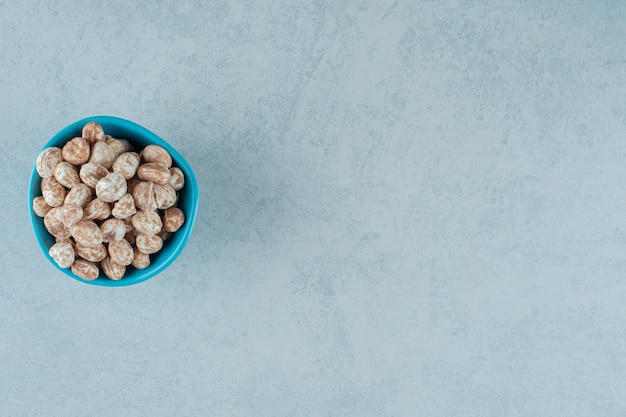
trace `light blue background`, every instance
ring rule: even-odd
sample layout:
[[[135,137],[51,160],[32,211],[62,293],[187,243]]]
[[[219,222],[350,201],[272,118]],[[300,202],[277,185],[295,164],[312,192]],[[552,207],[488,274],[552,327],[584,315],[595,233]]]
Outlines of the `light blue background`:
[[[22,417],[121,416],[624,416],[626,407],[626,3],[619,1],[216,1],[0,1],[0,146],[2,214],[0,225],[0,415]],[[64,125],[96,113],[131,118],[167,140],[187,158],[197,174],[201,191],[200,215],[187,247],[170,269],[146,283],[119,289],[87,286],[61,275],[42,257],[28,222],[27,180],[40,147]]]

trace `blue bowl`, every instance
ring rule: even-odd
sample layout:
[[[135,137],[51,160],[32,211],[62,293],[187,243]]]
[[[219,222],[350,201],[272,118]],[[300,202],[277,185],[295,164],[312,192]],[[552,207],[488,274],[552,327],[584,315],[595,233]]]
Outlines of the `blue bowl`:
[[[139,283],[155,276],[171,265],[180,254],[188,241],[197,215],[199,195],[197,180],[190,166],[178,151],[158,136],[143,127],[124,119],[108,116],[95,116],[80,120],[64,128],[50,139],[42,149],[54,146],[61,147],[68,141],[77,136],[81,136],[82,128],[86,123],[93,121],[98,123],[102,126],[105,133],[116,138],[126,139],[137,151],[152,143],[164,148],[172,155],[173,165],[179,167],[185,175],[185,186],[179,193],[178,207],[185,213],[185,222],[182,227],[167,240],[160,251],[150,256],[151,262],[150,266],[142,270],[128,266],[124,277],[117,281],[109,279],[101,272],[99,277],[94,281],[84,280],[72,273],[70,269],[60,268],[48,253],[50,248],[55,242],[55,238],[47,232],[44,226],[43,219],[37,216],[32,209],[32,200],[37,196],[41,196],[40,187],[41,180],[34,166],[31,175],[29,187],[29,209],[31,221],[36,238],[45,257],[58,269],[64,274],[81,282],[94,285],[109,286],[125,286]]]

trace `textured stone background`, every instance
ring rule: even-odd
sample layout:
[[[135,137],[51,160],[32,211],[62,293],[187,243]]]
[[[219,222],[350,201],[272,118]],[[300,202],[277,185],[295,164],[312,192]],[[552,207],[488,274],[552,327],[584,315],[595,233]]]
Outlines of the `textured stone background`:
[[[236,1],[0,1],[0,109],[3,218],[0,223],[0,415],[14,417],[129,416],[624,416],[626,409],[626,3],[619,1]],[[115,115],[138,122],[172,143],[192,164],[202,188],[199,219],[184,254],[164,274],[139,285],[117,289],[82,285],[57,272],[40,253],[28,220],[27,183],[36,156],[47,139],[70,122],[95,114]]]

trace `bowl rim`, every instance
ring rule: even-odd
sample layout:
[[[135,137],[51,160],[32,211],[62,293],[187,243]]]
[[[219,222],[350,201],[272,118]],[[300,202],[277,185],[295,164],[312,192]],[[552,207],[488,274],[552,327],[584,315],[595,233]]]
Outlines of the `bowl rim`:
[[[159,264],[154,264],[143,270],[134,269],[134,276],[115,281],[106,277],[100,272],[99,278],[92,280],[85,280],[73,274],[69,268],[60,268],[48,253],[49,249],[43,240],[38,223],[43,225],[43,219],[35,214],[32,205],[33,198],[39,195],[33,188],[36,182],[41,181],[34,163],[28,187],[28,201],[31,224],[36,239],[43,254],[54,267],[66,275],[80,282],[92,285],[108,287],[120,287],[138,284],[154,277],[170,266],[178,257],[186,245],[196,220],[199,201],[199,193],[197,179],[191,167],[184,157],[171,145],[151,131],[140,125],[127,119],[113,116],[100,115],[83,118],[68,125],[56,133],[45,143],[40,152],[44,149],[53,146],[63,139],[69,140],[76,135],[72,134],[89,122],[96,122],[102,125],[114,125],[123,130],[132,132],[134,136],[140,136],[150,142],[164,147],[171,155],[175,163],[183,172],[185,176],[185,186],[191,194],[191,205],[185,213],[185,224],[176,234],[183,233],[176,238],[176,245],[170,248],[166,257],[159,259]]]

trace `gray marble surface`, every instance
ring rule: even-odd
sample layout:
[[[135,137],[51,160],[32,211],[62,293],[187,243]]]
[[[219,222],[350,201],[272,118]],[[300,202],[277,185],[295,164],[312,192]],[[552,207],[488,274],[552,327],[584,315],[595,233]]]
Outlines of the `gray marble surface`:
[[[15,417],[130,416],[624,416],[626,402],[626,4],[619,1],[234,1],[6,1],[0,1],[0,108],[3,218],[0,224],[0,415]],[[41,254],[28,221],[27,181],[39,149],[54,133],[75,120],[98,113],[131,119],[163,137],[189,159],[201,189],[200,215],[186,250],[168,270],[150,281],[120,289],[83,285],[57,272]]]

